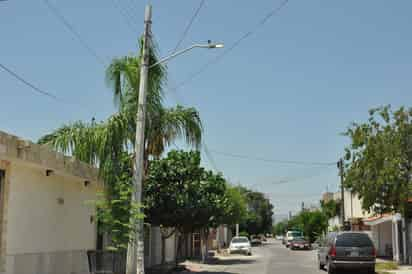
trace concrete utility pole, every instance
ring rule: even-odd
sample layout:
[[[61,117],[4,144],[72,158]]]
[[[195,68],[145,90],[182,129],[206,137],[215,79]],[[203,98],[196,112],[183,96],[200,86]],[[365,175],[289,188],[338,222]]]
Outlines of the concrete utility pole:
[[[143,164],[145,132],[144,133],[145,126],[147,87],[148,81],[150,40],[152,9],[151,5],[147,5],[145,11],[143,46],[141,58],[138,104],[136,120],[135,154],[133,181],[133,189],[132,202],[134,203],[141,204],[142,198]],[[139,220],[136,229],[133,241],[128,244],[126,274],[144,274],[144,227],[143,220]]]
[[[339,174],[341,182],[341,220],[342,226],[344,226],[345,220],[345,211],[344,194],[344,184],[343,186],[344,178],[343,180],[344,172],[344,166],[343,159],[340,159],[337,164],[337,165],[339,169]]]

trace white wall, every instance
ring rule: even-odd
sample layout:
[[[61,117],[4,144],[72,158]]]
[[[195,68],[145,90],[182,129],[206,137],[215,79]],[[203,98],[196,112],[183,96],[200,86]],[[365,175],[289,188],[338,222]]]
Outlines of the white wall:
[[[392,222],[388,221],[371,227],[372,233],[372,238],[376,247],[378,252],[378,256],[385,256],[389,254],[385,254],[387,244],[392,246]]]
[[[351,194],[351,192],[347,191],[345,191],[344,196],[345,202],[344,200],[345,206],[345,220],[347,220],[353,218],[363,218],[371,216],[368,212],[364,212],[362,208],[361,200],[359,198],[357,194]]]
[[[175,261],[176,247],[176,238],[175,234],[174,234],[166,240],[165,247],[166,249],[165,254],[165,258],[166,262],[173,262]]]
[[[10,171],[10,187],[7,217],[7,255],[15,254],[95,249],[96,245],[96,223],[91,223],[90,218],[94,213],[94,207],[85,203],[95,199],[96,186],[92,184],[87,187],[83,186],[83,181],[57,175],[46,176],[44,169],[31,167],[18,163],[12,163]],[[65,203],[59,204],[58,199],[63,199]]]
[[[151,257],[150,266],[153,266],[161,264],[162,251],[161,236],[160,227],[151,227],[151,247],[150,253]]]

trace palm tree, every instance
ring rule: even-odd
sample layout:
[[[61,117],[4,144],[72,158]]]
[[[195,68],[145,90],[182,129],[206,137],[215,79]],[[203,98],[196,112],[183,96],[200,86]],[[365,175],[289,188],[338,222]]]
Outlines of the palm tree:
[[[40,138],[39,143],[52,145],[57,150],[72,155],[81,160],[100,167],[104,179],[106,173],[112,171],[111,162],[116,160],[122,151],[133,152],[135,132],[138,95],[140,60],[140,56],[128,56],[114,59],[107,69],[106,74],[106,83],[113,88],[114,102],[119,110],[106,120],[98,123],[93,120],[89,122],[78,121],[61,127],[51,133]],[[166,81],[166,72],[165,67],[159,65],[150,69],[148,89],[145,138],[144,164],[146,172],[148,167],[148,161],[150,157],[158,158],[168,146],[178,139],[184,139],[190,145],[199,148],[202,138],[202,124],[198,111],[193,108],[188,108],[178,105],[172,108],[166,108],[163,104],[163,87]],[[158,60],[154,47],[150,53],[151,64]]]
[[[134,149],[138,95],[140,60],[140,56],[128,56],[114,59],[107,69],[106,74],[106,82],[113,89],[114,101],[117,111],[105,121],[97,122],[93,119],[89,122],[79,121],[62,126],[51,133],[40,138],[39,143],[51,145],[54,149],[77,158],[99,168],[101,178],[106,182],[106,193],[108,200],[116,200],[119,195],[116,191],[120,170],[125,170],[120,166],[124,161],[124,154],[130,154],[129,161],[131,166]],[[150,69],[147,99],[147,109],[144,148],[144,162],[145,174],[147,174],[149,158],[159,158],[168,146],[178,139],[183,139],[189,145],[199,148],[202,140],[202,125],[199,114],[194,108],[188,108],[178,105],[172,108],[166,108],[163,103],[163,87],[166,81],[166,69],[162,66],[157,66]],[[155,49],[150,51],[150,63],[154,64],[157,60]],[[123,233],[114,228],[111,233]],[[121,218],[125,216],[117,216]]]

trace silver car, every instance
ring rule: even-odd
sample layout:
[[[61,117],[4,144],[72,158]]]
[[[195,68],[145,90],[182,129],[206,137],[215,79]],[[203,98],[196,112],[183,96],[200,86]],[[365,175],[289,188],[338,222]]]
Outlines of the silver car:
[[[342,269],[353,270],[365,270],[370,274],[375,273],[376,251],[372,241],[366,233],[350,231],[352,232],[346,232],[332,233],[328,234],[326,238],[319,240],[318,257],[319,268],[323,270],[326,265],[328,273],[334,273],[338,270]]]

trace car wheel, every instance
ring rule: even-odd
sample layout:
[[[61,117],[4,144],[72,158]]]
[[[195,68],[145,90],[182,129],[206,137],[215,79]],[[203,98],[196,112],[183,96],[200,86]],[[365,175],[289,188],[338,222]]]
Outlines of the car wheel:
[[[368,274],[375,274],[375,266],[371,267],[368,271]]]
[[[325,268],[325,266],[319,262],[319,270],[324,270]]]
[[[321,262],[320,257],[318,257],[318,261],[319,267],[320,270],[324,270],[324,266]]]
[[[249,251],[248,256],[252,256],[252,252],[250,252]]]

